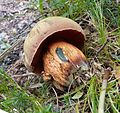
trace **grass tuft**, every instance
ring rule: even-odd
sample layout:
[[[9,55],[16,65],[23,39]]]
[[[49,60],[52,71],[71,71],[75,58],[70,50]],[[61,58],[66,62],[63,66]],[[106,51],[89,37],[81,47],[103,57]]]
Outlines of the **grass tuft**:
[[[12,78],[8,75],[1,69],[0,70],[0,97],[1,97],[0,100],[0,108],[8,112],[13,113],[16,111],[16,112],[20,112],[25,113],[23,112],[36,113],[52,113],[51,109],[51,105],[46,106],[48,107],[43,107],[40,103],[38,99],[37,101],[37,98],[24,90],[12,80]]]

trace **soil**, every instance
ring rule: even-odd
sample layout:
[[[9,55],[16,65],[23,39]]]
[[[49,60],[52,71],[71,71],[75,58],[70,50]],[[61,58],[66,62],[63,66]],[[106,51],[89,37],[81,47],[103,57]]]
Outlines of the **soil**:
[[[25,67],[23,61],[23,47],[24,39],[25,39],[27,35],[30,30],[38,20],[38,18],[40,15],[39,11],[34,9],[34,7],[32,6],[30,1],[26,0],[1,0],[0,3],[0,55],[2,55],[5,51],[6,50],[11,51],[6,55],[5,55],[3,59],[0,59],[0,68],[3,68],[8,74],[12,76],[17,75],[19,75],[19,77],[14,77],[14,78],[18,83],[22,84],[24,82],[21,82],[21,78],[24,78],[25,81],[25,77],[20,77],[24,74],[29,73]],[[18,40],[22,40],[11,50],[8,49],[12,47]]]

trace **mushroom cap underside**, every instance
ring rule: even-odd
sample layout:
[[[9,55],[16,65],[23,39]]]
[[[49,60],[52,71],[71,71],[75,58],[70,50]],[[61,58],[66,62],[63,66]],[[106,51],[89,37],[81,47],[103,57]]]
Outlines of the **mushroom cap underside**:
[[[28,35],[24,43],[25,62],[25,65],[29,68],[34,72],[37,73],[41,73],[41,72],[43,69],[43,62],[42,58],[44,53],[46,50],[47,45],[50,45],[48,44],[57,40],[63,40],[74,45],[78,48],[81,49],[83,47],[85,38],[83,31],[79,24],[78,24],[72,20],[67,18],[61,17],[49,17],[40,21],[36,24]]]

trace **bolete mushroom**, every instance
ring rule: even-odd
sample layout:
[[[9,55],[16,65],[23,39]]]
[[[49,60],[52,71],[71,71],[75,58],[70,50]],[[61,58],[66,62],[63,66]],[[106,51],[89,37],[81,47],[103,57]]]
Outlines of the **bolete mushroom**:
[[[33,28],[26,39],[24,43],[25,62],[25,66],[29,69],[33,71],[34,73],[39,74],[43,71],[45,72],[44,77],[45,80],[53,79],[53,84],[55,85],[57,89],[63,90],[62,86],[63,87],[65,86],[69,86],[69,85],[72,78],[70,76],[71,70],[72,70],[77,67],[82,66],[84,67],[85,61],[86,63],[86,58],[80,49],[83,47],[85,38],[83,31],[79,24],[70,19],[62,17],[56,17],[49,17],[42,20],[37,23]]]

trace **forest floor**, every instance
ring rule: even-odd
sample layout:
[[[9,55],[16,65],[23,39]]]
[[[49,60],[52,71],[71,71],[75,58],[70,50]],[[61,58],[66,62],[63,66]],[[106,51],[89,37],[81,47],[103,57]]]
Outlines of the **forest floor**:
[[[1,0],[0,3],[0,68],[9,75],[10,75],[12,79],[24,89],[29,94],[34,95],[36,99],[38,99],[40,103],[44,103],[43,106],[49,106],[46,108],[44,108],[44,113],[58,112],[67,113],[97,113],[99,99],[103,77],[105,69],[110,68],[111,73],[108,81],[108,85],[107,89],[105,107],[106,113],[115,113],[120,112],[120,85],[119,87],[120,81],[119,82],[120,74],[120,46],[119,33],[113,32],[119,29],[114,27],[113,25],[113,29],[109,28],[108,31],[107,40],[101,45],[98,40],[99,34],[95,25],[88,14],[84,12],[84,15],[81,15],[74,19],[83,29],[85,33],[86,37],[85,43],[83,51],[87,58],[90,65],[90,70],[86,73],[90,76],[90,80],[85,80],[77,86],[75,90],[71,89],[66,92],[59,93],[56,95],[57,90],[56,90],[47,83],[41,80],[42,78],[33,73],[28,71],[24,65],[23,57],[24,53],[23,48],[24,41],[30,31],[35,24],[40,20],[50,15],[48,12],[42,13],[37,9],[33,7],[33,5],[30,1],[26,0]],[[1,109],[9,111],[6,107],[2,105]],[[0,92],[0,99],[3,100],[2,92]],[[44,8],[48,8],[47,4],[45,4]],[[15,113],[19,113],[21,109],[20,109]],[[27,112],[23,110],[22,113]],[[0,79],[0,84],[2,81]],[[9,104],[6,105],[10,106]]]

